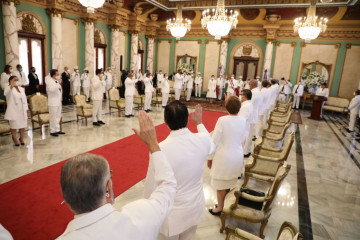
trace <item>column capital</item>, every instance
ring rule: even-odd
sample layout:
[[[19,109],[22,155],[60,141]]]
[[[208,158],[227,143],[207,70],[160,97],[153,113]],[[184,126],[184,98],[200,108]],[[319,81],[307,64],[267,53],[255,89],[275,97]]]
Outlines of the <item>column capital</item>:
[[[269,41],[274,42],[276,39],[277,31],[279,30],[280,26],[279,24],[275,24],[271,23],[272,24],[267,24],[263,26],[266,31],[266,40]]]
[[[11,2],[13,2],[15,7],[16,7],[20,4],[20,0],[0,0],[2,4],[6,5],[10,5]]]
[[[55,8],[47,8],[46,11],[47,14],[53,17],[63,17],[65,12],[62,10]]]
[[[145,35],[147,39],[155,39],[155,33],[154,35],[150,34],[146,34],[148,35]]]
[[[112,31],[121,31],[121,26],[114,24],[112,25],[108,25],[109,29]]]
[[[150,14],[150,19],[154,22],[158,20],[158,14]]]
[[[135,30],[131,30],[127,32],[129,32],[129,34],[134,35],[138,35],[139,33],[139,31]]]
[[[85,25],[88,24],[90,25],[95,23],[96,21],[96,19],[95,18],[87,17],[83,17],[85,18],[81,18],[82,21]]]

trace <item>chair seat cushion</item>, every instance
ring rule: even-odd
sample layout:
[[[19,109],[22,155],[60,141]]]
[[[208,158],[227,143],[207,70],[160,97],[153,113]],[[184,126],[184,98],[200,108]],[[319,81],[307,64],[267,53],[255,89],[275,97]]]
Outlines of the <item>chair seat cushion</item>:
[[[337,112],[343,113],[344,112],[344,108],[343,107],[339,107],[335,106],[324,105],[323,108],[323,110],[325,110]]]
[[[225,199],[223,212],[227,214],[235,215],[236,216],[244,219],[248,219],[254,221],[261,221],[266,217],[268,217],[269,213],[268,214],[264,214],[264,212],[248,207],[237,204],[235,208],[236,209],[231,210],[231,205],[235,202],[236,198],[234,194],[235,190],[236,189],[234,189],[226,195]]]
[[[33,116],[32,119],[33,121],[38,122],[39,122],[38,117],[39,116],[41,122],[44,123],[49,123],[49,114],[47,113],[43,114],[41,114]]]
[[[10,132],[10,128],[8,124],[0,124],[0,134]]]
[[[91,109],[84,109],[84,116],[89,117],[91,117],[93,113],[93,110]]]

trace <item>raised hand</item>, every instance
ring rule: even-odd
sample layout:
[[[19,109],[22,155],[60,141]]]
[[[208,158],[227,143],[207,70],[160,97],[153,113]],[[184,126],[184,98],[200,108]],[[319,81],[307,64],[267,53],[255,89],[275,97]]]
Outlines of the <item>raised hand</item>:
[[[144,112],[145,111],[140,111],[138,116],[139,122],[140,130],[134,128],[132,129],[137,136],[146,144],[149,149],[150,152],[153,153],[161,150],[160,149],[160,148],[157,141],[156,132],[151,117]]]
[[[195,113],[194,111],[191,115],[192,120],[195,124],[196,125],[202,124],[202,108],[200,104],[197,104],[195,108]]]

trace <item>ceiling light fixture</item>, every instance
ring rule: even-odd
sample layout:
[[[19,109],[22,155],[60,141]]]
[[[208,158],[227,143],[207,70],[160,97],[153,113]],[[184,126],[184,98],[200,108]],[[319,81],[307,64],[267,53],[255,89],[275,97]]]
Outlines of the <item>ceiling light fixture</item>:
[[[87,13],[93,13],[95,12],[95,8],[99,8],[102,7],[105,1],[106,0],[79,0],[80,3],[85,7],[87,7]]]
[[[309,11],[307,17],[301,18],[303,17],[297,18],[294,21],[294,33],[298,32],[299,36],[303,39],[308,43],[317,38],[321,32],[325,32],[326,31],[328,19],[326,18],[321,17],[320,20],[316,14],[316,0],[310,0],[310,6]]]
[[[186,35],[187,31],[190,31],[191,29],[191,21],[187,19],[183,19],[182,16],[182,6],[178,6],[177,14],[176,18],[171,19],[167,20],[167,25],[166,27],[167,31],[170,31],[171,35],[177,39],[178,40]]]
[[[215,37],[215,39],[220,40],[222,36],[223,37],[229,34],[229,33],[231,29],[235,29],[238,22],[238,12],[232,10],[228,11],[225,7],[225,0],[218,0],[216,9],[213,8],[212,10],[208,9],[203,11],[202,16],[201,22],[203,28],[207,28],[209,33],[209,34]]]

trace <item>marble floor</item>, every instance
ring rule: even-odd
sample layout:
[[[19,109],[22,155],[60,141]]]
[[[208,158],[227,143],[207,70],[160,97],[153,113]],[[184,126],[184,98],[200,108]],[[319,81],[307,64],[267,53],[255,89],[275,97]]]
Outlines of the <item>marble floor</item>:
[[[291,169],[278,192],[268,224],[264,231],[265,239],[276,239],[281,224],[285,221],[291,222],[297,227],[307,225],[306,239],[360,239],[359,227],[360,220],[360,144],[355,136],[346,132],[344,128],[347,124],[347,119],[339,115],[325,115],[325,121],[319,122],[308,119],[310,112],[301,110],[303,124],[298,125],[297,140],[293,146],[288,159]],[[83,153],[133,134],[130,128],[137,127],[137,118],[129,119],[117,116],[117,112],[110,114],[107,101],[104,105],[104,121],[106,125],[100,128],[95,128],[91,125],[86,126],[84,121],[76,122],[75,106],[66,106],[63,110],[63,130],[67,134],[56,138],[49,136],[48,127],[43,128],[45,133],[41,135],[39,129],[31,129],[30,124],[25,139],[26,146],[14,147],[10,135],[0,136],[0,183],[6,182],[69,158],[79,153]],[[198,226],[196,239],[216,240],[225,238],[225,234],[219,234],[220,222],[219,218],[206,213],[206,219]],[[125,204],[142,197],[144,181],[141,181],[117,197],[115,205],[119,210]],[[206,199],[206,204],[204,211],[216,203],[216,193],[210,185],[209,169],[205,168],[204,173],[204,191]],[[259,230],[259,225],[236,221],[228,221],[227,224],[231,224],[252,233],[257,234]],[[153,106],[153,112],[150,113],[156,125],[163,123],[163,109]],[[305,208],[309,215],[307,220],[304,215],[298,213]],[[239,186],[243,183],[239,180]],[[307,192],[302,191],[305,187]],[[303,168],[298,164],[303,164]],[[297,192],[301,192],[300,197]]]

